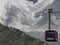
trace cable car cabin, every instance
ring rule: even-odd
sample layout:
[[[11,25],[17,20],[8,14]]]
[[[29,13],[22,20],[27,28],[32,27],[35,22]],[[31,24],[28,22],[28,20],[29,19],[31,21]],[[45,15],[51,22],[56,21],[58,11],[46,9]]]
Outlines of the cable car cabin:
[[[58,35],[57,31],[53,30],[47,30],[49,31],[45,31],[45,40],[49,42],[53,42],[58,41]]]

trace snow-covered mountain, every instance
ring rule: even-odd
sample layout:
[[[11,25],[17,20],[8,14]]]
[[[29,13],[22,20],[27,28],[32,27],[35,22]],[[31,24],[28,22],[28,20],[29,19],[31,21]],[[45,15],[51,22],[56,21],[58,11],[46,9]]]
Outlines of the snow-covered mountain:
[[[52,6],[51,7],[53,8],[53,12],[58,11],[56,13],[52,13],[51,16],[51,25],[52,29],[54,29],[58,31],[59,33],[60,31],[59,32],[60,28],[60,11],[59,13],[60,9],[60,0],[37,0],[39,1],[35,4],[31,3],[33,2],[29,2],[26,0],[6,0],[4,1],[0,0],[1,4],[0,5],[0,23],[4,24],[5,25],[11,26],[17,28],[22,30],[20,31],[24,31],[28,32],[33,31],[37,31],[38,32],[43,31],[43,32],[48,29],[48,12],[47,11],[48,7]],[[34,37],[35,37],[35,36],[34,35]],[[58,43],[59,43],[59,42],[58,41]]]
[[[53,3],[54,0],[51,0],[51,1],[50,0],[38,0],[38,2],[36,4],[33,4],[32,2],[29,2],[25,0],[20,0],[20,1],[19,0],[6,0],[6,2],[5,3],[3,1],[1,1],[3,3],[1,4],[2,6],[1,7],[2,8],[0,12],[2,12],[0,13],[0,20],[2,24],[4,24],[4,25],[12,26],[21,29],[22,31],[31,31],[34,30],[35,31],[35,27],[37,29],[37,31],[39,31],[39,29],[37,29],[37,27],[42,27],[42,28],[40,28],[42,30],[43,27],[47,27],[47,26],[44,26],[42,27],[43,24],[47,22],[47,16],[46,16],[43,14],[43,10],[45,10],[45,8],[46,8]],[[41,15],[41,16],[38,17],[38,15]],[[42,13],[38,13],[42,11]],[[44,15],[43,17],[42,15]],[[42,3],[44,3],[42,4]],[[37,14],[39,14],[37,15]],[[36,13],[37,13],[37,14]],[[44,19],[45,19],[45,20]],[[44,20],[44,21],[43,21]]]

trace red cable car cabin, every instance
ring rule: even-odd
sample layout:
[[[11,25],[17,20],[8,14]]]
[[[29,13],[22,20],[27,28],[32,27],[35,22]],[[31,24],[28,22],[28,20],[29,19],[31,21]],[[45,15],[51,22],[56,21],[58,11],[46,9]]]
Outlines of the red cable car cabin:
[[[47,30],[49,31],[45,31],[45,40],[47,41],[51,41],[49,42],[53,41],[57,41],[58,39],[58,35],[57,31],[53,30]]]

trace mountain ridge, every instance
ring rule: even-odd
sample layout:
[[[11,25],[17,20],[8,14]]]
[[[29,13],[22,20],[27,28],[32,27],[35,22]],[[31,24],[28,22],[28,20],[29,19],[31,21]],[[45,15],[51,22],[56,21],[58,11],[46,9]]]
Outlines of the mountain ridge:
[[[42,45],[46,44],[46,45],[48,44],[38,39],[31,37],[18,29],[13,28],[11,27],[5,26],[0,24],[0,45]]]

